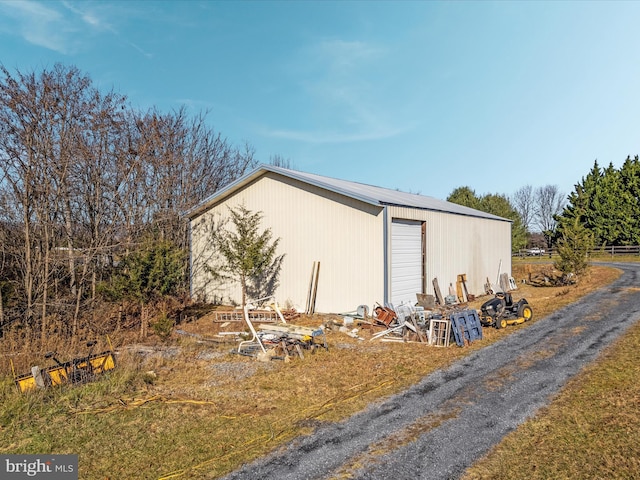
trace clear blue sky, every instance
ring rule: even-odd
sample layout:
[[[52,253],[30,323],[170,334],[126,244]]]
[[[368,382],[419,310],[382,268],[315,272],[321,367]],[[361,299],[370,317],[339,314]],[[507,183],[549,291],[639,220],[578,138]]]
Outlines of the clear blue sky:
[[[627,155],[640,155],[640,2],[563,2],[311,1],[98,1],[0,1],[0,62],[12,72],[49,69],[57,62],[76,66],[102,90],[114,89],[128,97],[132,107],[146,109],[154,106],[166,112],[185,104],[195,114],[208,109],[210,126],[237,146],[248,141],[265,164],[273,154],[288,158],[298,170],[444,198],[456,187],[469,186],[479,194],[500,193],[509,195],[522,186],[556,185],[569,194],[597,160],[601,166],[622,164]]]

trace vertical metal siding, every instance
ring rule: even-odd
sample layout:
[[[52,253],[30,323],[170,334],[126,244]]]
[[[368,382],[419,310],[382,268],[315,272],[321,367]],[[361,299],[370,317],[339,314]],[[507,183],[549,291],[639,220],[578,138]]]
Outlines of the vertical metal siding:
[[[426,256],[425,263],[427,286],[427,293],[433,294],[432,279],[437,278],[443,295],[447,295],[449,283],[455,285],[458,274],[466,274],[469,293],[479,295],[484,293],[484,284],[487,278],[495,284],[499,266],[502,272],[511,273],[511,222],[502,221],[400,207],[389,207],[391,218],[426,221]]]
[[[269,171],[192,220],[192,292],[195,297],[204,297],[208,300],[240,301],[239,287],[227,288],[214,285],[207,280],[211,277],[202,269],[204,264],[215,266],[216,256],[205,243],[206,234],[203,221],[228,218],[228,208],[243,204],[250,210],[263,212],[262,229],[271,228],[275,238],[280,237],[278,252],[286,254],[276,295],[280,303],[287,303],[304,308],[306,301],[313,261],[321,262],[316,308],[318,312],[335,313],[354,310],[357,305],[391,301],[392,219],[404,219],[425,222],[425,263],[426,293],[433,293],[432,280],[438,278],[441,289],[446,294],[449,283],[455,284],[458,274],[467,274],[468,293],[483,294],[486,278],[495,283],[498,271],[511,273],[511,222],[501,221],[405,207],[370,205]]]
[[[382,299],[383,295],[383,208],[346,197],[273,173],[267,173],[195,219],[192,223],[218,216],[224,218],[228,217],[228,207],[234,208],[242,204],[250,210],[263,212],[262,229],[270,228],[275,238],[280,238],[278,253],[286,254],[280,276],[280,285],[276,294],[280,304],[286,302],[301,308],[305,307],[313,261],[320,261],[319,282],[315,309],[320,312],[337,312],[354,310],[360,303],[371,304]],[[237,303],[240,299],[239,287],[215,289],[204,285],[206,276],[201,269],[196,269],[194,292],[202,291],[208,299],[216,297],[230,298]],[[206,248],[202,237],[203,231],[194,229],[194,255],[198,257]]]

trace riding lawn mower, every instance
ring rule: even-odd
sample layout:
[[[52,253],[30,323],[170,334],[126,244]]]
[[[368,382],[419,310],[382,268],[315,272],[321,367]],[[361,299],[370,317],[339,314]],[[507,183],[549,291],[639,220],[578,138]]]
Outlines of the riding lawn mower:
[[[514,303],[511,293],[505,292],[498,292],[493,299],[487,301],[481,306],[480,321],[483,326],[493,326],[498,329],[504,328],[508,325],[520,324],[533,319],[533,311],[527,300],[523,298]]]

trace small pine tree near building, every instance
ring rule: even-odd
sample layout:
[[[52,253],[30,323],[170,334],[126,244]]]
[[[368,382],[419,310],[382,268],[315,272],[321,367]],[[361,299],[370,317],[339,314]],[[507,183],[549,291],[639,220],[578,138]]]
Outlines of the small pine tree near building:
[[[566,275],[571,273],[579,276],[587,272],[589,266],[588,259],[588,254],[594,247],[594,240],[592,232],[586,228],[580,221],[580,217],[576,216],[572,223],[565,225],[562,229],[562,233],[557,243],[557,252],[560,258],[555,263],[555,267]]]
[[[213,242],[221,256],[223,261],[221,265],[216,267],[208,266],[208,271],[218,278],[238,281],[241,287],[242,297],[242,306],[246,305],[247,297],[266,296],[273,294],[278,284],[278,278],[284,255],[276,255],[279,239],[272,240],[272,233],[270,229],[260,231],[260,223],[262,219],[262,212],[253,212],[242,205],[234,209],[229,207],[233,229],[223,229],[214,233]]]

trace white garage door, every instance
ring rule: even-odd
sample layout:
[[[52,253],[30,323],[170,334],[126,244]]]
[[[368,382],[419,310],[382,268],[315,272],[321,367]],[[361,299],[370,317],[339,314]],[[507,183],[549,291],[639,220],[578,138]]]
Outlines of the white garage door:
[[[422,237],[422,229],[421,222],[408,220],[392,219],[391,284],[391,302],[395,305],[405,302],[416,303],[416,293],[422,293],[423,280]]]

